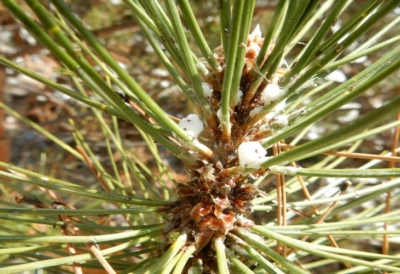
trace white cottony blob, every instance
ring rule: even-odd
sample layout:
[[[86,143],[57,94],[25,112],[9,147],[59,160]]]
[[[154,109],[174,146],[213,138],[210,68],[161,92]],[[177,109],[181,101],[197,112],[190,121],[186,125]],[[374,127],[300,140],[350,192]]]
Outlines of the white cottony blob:
[[[234,103],[235,107],[236,106],[241,102],[243,96],[243,92],[240,90],[239,90],[236,95]]]
[[[261,163],[265,161],[268,157],[264,156],[266,155],[266,151],[262,146],[260,142],[255,141],[251,141],[249,142],[244,142],[239,145],[238,150],[239,163],[240,167],[245,168],[247,167],[252,168],[259,168]]]
[[[285,95],[286,91],[285,89],[280,89],[280,87],[276,84],[271,83],[266,86],[261,95],[261,99],[263,100],[264,104],[264,105],[268,105],[278,100]]]
[[[253,31],[250,35],[250,37],[261,37],[262,34],[260,29],[260,25],[258,24],[257,24]]]
[[[256,107],[252,110],[250,111],[249,116],[252,118],[258,114],[263,108],[263,106],[259,106],[257,107]]]
[[[368,59],[368,57],[367,56],[363,56],[361,57],[356,59],[350,62],[351,63],[363,63],[367,61]]]
[[[326,80],[334,81],[337,82],[342,83],[346,81],[347,80],[347,76],[340,70],[335,70],[325,77]]]
[[[335,24],[331,27],[331,29],[333,33],[339,30],[339,28],[340,30],[342,26],[342,22],[339,18],[339,20],[336,20]]]
[[[204,127],[202,122],[196,114],[189,114],[188,116],[180,120],[179,124],[178,124],[186,133],[194,138],[197,138],[201,132],[202,132]]]
[[[209,84],[208,84],[204,82],[202,82],[203,93],[206,98],[209,97],[213,96],[212,95],[213,90],[212,89]]]

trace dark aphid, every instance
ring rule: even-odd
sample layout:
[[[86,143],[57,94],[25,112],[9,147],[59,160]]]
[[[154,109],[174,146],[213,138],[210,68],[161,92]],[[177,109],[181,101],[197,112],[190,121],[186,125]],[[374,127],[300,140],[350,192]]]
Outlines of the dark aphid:
[[[58,201],[54,201],[53,203],[52,201],[52,208],[55,209],[65,209],[66,207],[66,205]]]

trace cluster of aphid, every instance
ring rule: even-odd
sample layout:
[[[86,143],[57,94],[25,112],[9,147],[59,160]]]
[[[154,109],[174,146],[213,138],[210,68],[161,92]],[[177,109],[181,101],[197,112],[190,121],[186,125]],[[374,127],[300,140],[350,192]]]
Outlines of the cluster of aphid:
[[[285,103],[276,104],[283,96],[285,92],[278,85],[280,76],[276,76],[269,80],[264,79],[250,97],[249,90],[256,76],[260,74],[256,62],[263,40],[258,26],[253,33],[249,35],[246,46],[245,60],[240,85],[235,101],[235,105],[230,114],[232,143],[228,146],[221,141],[218,130],[212,129],[203,130],[203,124],[196,114],[192,114],[181,120],[179,124],[182,129],[195,140],[200,142],[212,149],[214,153],[213,159],[199,159],[199,166],[187,168],[193,177],[191,181],[177,185],[178,200],[167,210],[173,217],[165,228],[166,232],[177,230],[185,230],[191,233],[198,249],[204,248],[216,235],[225,235],[236,226],[248,227],[253,225],[252,221],[245,217],[251,212],[251,202],[260,192],[250,181],[266,171],[258,170],[249,175],[227,173],[223,171],[236,166],[258,169],[260,165],[266,158],[266,151],[261,145],[259,140],[273,134],[273,123],[285,119],[279,116]],[[221,87],[224,75],[224,70],[217,73],[210,73],[203,84],[204,95],[214,110],[218,118],[220,114]],[[225,65],[224,49],[219,46],[213,53],[223,69]],[[266,114],[261,115],[267,105],[275,104]],[[273,48],[272,42],[263,62]],[[253,122],[248,123],[254,118],[258,118]]]

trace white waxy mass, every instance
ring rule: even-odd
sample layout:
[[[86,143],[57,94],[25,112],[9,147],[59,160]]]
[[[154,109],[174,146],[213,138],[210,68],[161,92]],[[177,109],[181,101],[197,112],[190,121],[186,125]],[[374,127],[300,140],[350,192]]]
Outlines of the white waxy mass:
[[[272,102],[276,102],[285,95],[286,91],[287,90],[282,89],[276,84],[271,83],[266,86],[261,95],[261,96],[262,101],[263,99],[264,105],[268,105],[272,103]]]
[[[204,82],[202,83],[203,93],[206,98],[209,97],[213,96],[212,95],[213,90],[212,89],[210,85]]]
[[[202,122],[196,114],[189,114],[188,116],[180,120],[179,124],[178,125],[189,135],[194,138],[197,138],[202,131],[203,131],[204,127]]]
[[[247,168],[259,168],[260,166],[268,157],[266,157],[266,151],[262,146],[260,142],[254,141],[250,141],[248,142],[244,142],[238,146],[238,151],[239,163],[240,167]]]

